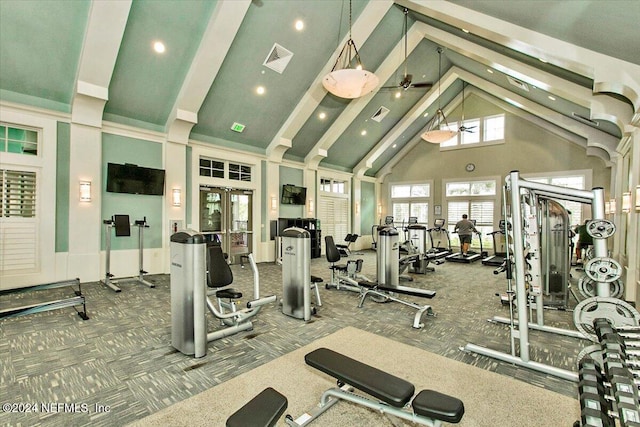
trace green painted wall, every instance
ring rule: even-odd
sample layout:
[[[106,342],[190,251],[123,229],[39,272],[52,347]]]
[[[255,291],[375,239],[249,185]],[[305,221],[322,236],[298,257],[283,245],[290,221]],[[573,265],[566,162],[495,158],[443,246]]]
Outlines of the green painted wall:
[[[144,167],[162,169],[162,145],[158,143],[110,134],[102,133],[102,219],[107,219],[116,214],[125,214],[129,215],[131,223],[146,216],[149,227],[144,230],[144,248],[162,248],[162,226],[163,196],[141,195],[114,193],[106,192],[107,164],[112,163],[124,164],[129,163]],[[112,230],[111,245],[112,250],[138,248],[138,227],[131,227],[131,237],[116,237]],[[104,233],[102,233],[102,249],[105,245]]]
[[[360,220],[361,235],[369,234],[372,227],[376,222],[376,211],[375,188],[375,184],[371,182],[361,182],[361,198],[360,202],[361,222]]]
[[[70,127],[69,123],[57,122],[57,141],[56,164],[56,209],[55,242],[55,252],[68,252],[69,244],[69,203],[70,181]]]
[[[278,199],[279,213],[279,217],[284,218],[300,218],[305,216],[305,205],[284,205],[279,202],[282,195],[282,185],[287,184],[291,184],[299,186],[302,186],[304,181],[303,170],[284,166],[280,166],[279,171],[279,179],[280,185]]]

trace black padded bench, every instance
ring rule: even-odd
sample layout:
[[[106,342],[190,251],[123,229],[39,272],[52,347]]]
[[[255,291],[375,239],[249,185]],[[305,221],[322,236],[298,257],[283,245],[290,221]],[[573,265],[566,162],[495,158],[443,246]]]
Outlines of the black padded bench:
[[[226,422],[226,427],[274,427],[286,409],[288,404],[287,398],[269,386],[261,392],[228,418]]]
[[[307,413],[303,419],[303,424],[299,424],[287,415],[289,425],[306,425],[312,420],[316,418],[339,399],[346,400],[417,423],[427,425],[437,425],[441,422],[458,423],[464,415],[464,406],[462,400],[431,390],[422,390],[414,397],[415,389],[414,385],[403,379],[361,362],[326,348],[319,348],[306,355],[305,360],[307,364],[333,377],[338,380],[339,389],[333,388],[325,392],[318,409],[308,417]],[[351,393],[349,386],[355,388],[377,399],[370,399]],[[410,403],[412,411],[403,408]]]

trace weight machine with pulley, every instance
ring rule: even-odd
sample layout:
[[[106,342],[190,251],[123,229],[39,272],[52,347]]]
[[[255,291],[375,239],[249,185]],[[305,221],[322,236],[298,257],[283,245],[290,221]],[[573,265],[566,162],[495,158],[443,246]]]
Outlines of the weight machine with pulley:
[[[612,236],[615,231],[615,225],[604,218],[604,189],[595,187],[592,191],[573,189],[528,181],[520,178],[518,171],[512,171],[507,177],[503,195],[504,211],[508,214],[507,203],[509,199],[510,216],[506,221],[513,226],[508,231],[506,264],[510,318],[509,318],[511,354],[469,343],[462,349],[572,381],[578,381],[577,373],[530,360],[529,329],[533,329],[594,340],[595,334],[593,322],[596,318],[608,319],[614,327],[640,326],[640,313],[628,303],[610,296],[611,288],[610,284],[620,278],[622,271],[620,264],[608,257],[606,239]],[[557,199],[575,201],[590,205],[593,219],[588,227],[594,238],[594,257],[585,264],[585,273],[593,282],[593,288],[597,296],[585,299],[574,310],[574,322],[578,332],[544,326],[542,297],[544,284],[541,232],[550,232],[540,225],[538,199]],[[536,323],[529,321],[530,305],[536,305]],[[548,235],[544,239],[554,238]]]

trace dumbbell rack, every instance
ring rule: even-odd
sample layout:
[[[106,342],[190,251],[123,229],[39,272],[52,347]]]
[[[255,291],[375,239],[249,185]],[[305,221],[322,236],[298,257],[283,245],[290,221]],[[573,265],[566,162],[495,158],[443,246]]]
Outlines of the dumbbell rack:
[[[599,340],[599,345],[587,347],[583,352],[584,356],[579,359],[579,397],[581,408],[581,420],[573,426],[605,427],[613,426],[630,427],[640,427],[640,327],[630,327],[614,328],[608,319],[598,318],[593,321],[595,331]]]

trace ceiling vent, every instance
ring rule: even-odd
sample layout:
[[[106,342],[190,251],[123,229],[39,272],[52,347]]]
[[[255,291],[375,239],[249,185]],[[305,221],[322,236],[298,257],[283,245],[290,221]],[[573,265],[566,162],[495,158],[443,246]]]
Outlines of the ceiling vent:
[[[577,120],[588,125],[596,127],[599,127],[599,122],[588,118],[574,112],[572,112],[572,116]]]
[[[514,78],[510,76],[507,76],[509,83],[527,92],[529,92],[529,90],[528,85],[524,82]]]
[[[371,118],[373,120],[377,122],[381,122],[386,116],[390,111],[389,109],[383,106],[381,106],[374,114]]]
[[[272,48],[264,61],[263,65],[281,74],[282,74],[285,69],[290,61],[293,55],[293,53],[287,49],[276,43],[275,42]]]

